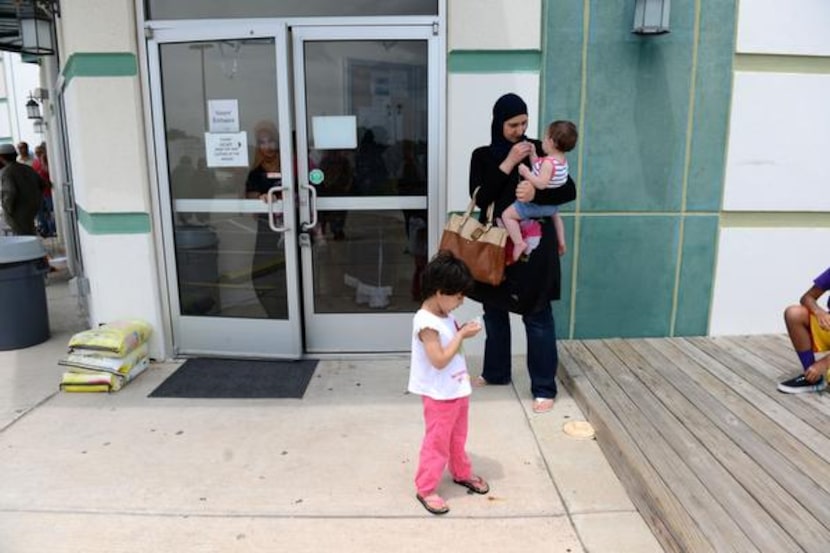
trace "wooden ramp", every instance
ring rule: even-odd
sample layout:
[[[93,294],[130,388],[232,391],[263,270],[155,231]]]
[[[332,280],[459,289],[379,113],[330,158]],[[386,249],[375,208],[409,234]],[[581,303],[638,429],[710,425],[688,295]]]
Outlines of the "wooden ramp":
[[[689,552],[830,552],[830,392],[789,395],[776,392],[777,381],[797,374],[800,367],[785,335],[742,337],[576,340],[560,342],[560,377],[594,426],[600,446],[628,490],[629,495],[666,551]]]

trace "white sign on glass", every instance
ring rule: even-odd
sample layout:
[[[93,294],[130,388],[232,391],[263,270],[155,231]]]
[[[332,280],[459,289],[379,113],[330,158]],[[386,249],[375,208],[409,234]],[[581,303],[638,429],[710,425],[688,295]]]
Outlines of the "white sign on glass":
[[[353,149],[357,148],[357,133],[356,116],[314,116],[312,119],[312,128],[314,148],[319,150],[336,149]]]
[[[248,167],[248,157],[247,132],[239,132],[237,133],[205,133],[205,137],[206,159],[208,167]]]
[[[208,100],[209,126],[209,132],[214,133],[235,133],[239,132],[239,117],[238,100],[234,99],[225,99],[221,100]]]

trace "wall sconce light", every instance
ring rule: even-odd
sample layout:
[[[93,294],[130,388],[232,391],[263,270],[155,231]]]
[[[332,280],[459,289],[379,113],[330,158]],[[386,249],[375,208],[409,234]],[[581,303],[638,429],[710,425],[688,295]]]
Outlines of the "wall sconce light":
[[[29,99],[26,104],[26,108],[27,114],[28,119],[37,120],[42,120],[42,117],[40,109],[40,105],[30,94]]]
[[[54,18],[59,15],[59,7],[58,0],[16,0],[17,10],[17,16],[20,28],[21,44],[21,54],[26,54],[38,56],[55,54],[54,33]]]
[[[670,0],[635,0],[634,19],[632,33],[644,35],[663,34],[669,32]]]
[[[36,134],[44,134],[46,129],[46,124],[42,119],[38,119],[38,120],[33,121],[33,129]]]
[[[48,89],[44,88],[36,88],[31,91],[32,97],[39,102],[42,102],[49,99],[49,93]]]

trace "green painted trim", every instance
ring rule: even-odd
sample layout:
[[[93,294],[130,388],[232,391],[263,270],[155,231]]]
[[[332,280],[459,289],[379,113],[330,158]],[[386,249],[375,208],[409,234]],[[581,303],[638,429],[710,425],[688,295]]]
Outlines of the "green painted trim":
[[[701,27],[701,9],[699,1],[696,1],[694,7],[694,19],[692,37],[692,56],[691,73],[689,81],[689,103],[687,117],[685,137],[684,160],[681,187],[681,213],[686,213],[687,207],[689,174],[691,166],[692,142],[694,134],[696,99],[695,92],[697,84]],[[672,295],[671,312],[669,322],[669,336],[675,336],[675,331],[678,312],[680,293],[680,287],[683,267],[685,231],[685,218],[681,217],[679,222],[677,248],[678,254],[675,261],[675,275]]]
[[[830,73],[830,57],[796,56],[752,54],[736,54],[734,58],[734,71],[798,73],[805,73],[826,74]]]
[[[449,73],[516,73],[539,72],[541,68],[542,53],[538,50],[454,50],[448,54],[448,61],[447,65]]]
[[[130,234],[148,234],[151,230],[150,218],[148,213],[138,212],[98,213],[89,213],[79,206],[76,206],[79,224],[89,233],[95,235]]]
[[[567,337],[574,338],[576,323],[577,284],[579,276],[579,267],[582,226],[582,218],[586,215],[581,212],[581,193],[578,193],[573,207],[575,216],[572,235],[572,245],[571,285],[569,301],[570,316]],[[578,129],[585,129],[588,89],[588,55],[590,39],[591,5],[590,0],[583,0],[582,36],[581,49],[581,74],[579,116]],[[585,139],[578,141],[577,148],[577,174],[580,181],[584,171],[585,156],[584,147]]]
[[[830,228],[830,219],[825,212],[723,212],[720,218],[720,228]]]
[[[136,57],[133,53],[113,52],[115,53],[74,53],[69,58],[61,71],[65,87],[74,77],[112,77],[135,76],[139,73]]]

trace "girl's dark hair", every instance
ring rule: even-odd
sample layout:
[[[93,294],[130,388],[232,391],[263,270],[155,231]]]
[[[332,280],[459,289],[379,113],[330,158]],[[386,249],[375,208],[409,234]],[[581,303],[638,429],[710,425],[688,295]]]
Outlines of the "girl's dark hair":
[[[578,139],[578,132],[575,124],[570,121],[558,120],[553,122],[548,126],[547,133],[559,151],[563,152],[570,152],[575,146]]]
[[[466,264],[447,250],[440,250],[428,263],[421,276],[421,299],[425,300],[439,292],[446,295],[452,295],[460,293],[467,294],[473,289],[474,280]]]

